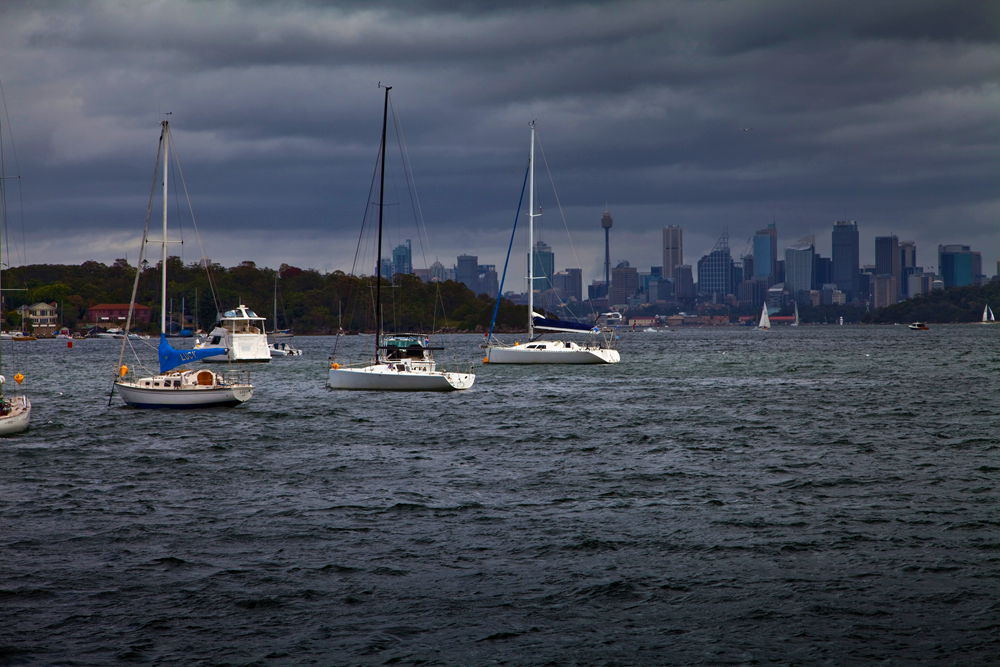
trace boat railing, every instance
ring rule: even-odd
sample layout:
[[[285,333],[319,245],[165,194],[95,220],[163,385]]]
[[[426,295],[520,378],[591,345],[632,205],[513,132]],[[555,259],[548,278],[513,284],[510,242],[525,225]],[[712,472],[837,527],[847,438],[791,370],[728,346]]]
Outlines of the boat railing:
[[[228,385],[245,384],[250,384],[250,371],[246,370],[227,370],[225,371],[217,371],[216,373],[220,382]]]

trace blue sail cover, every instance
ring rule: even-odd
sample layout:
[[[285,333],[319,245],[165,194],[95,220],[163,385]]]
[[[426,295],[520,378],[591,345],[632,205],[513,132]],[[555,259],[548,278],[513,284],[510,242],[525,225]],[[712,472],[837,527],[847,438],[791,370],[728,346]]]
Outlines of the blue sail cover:
[[[160,340],[158,347],[158,356],[160,364],[160,373],[165,373],[170,370],[186,363],[199,360],[206,357],[219,355],[227,353],[225,348],[211,348],[184,350],[179,350],[172,347],[168,341],[165,335],[161,333]]]
[[[537,314],[533,313],[532,321],[534,328],[573,333],[599,333],[600,329],[595,325],[588,325],[575,322],[545,318]]]

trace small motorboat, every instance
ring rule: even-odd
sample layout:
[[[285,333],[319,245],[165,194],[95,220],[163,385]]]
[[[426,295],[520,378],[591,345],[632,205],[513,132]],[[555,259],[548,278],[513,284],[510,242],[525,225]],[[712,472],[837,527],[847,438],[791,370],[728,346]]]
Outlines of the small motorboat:
[[[923,322],[914,322],[910,324],[909,323],[908,328],[912,330],[928,330],[929,328],[927,324]]]
[[[268,347],[271,357],[288,356],[302,356],[302,350],[294,347],[291,344],[282,342],[276,342],[270,344]]]

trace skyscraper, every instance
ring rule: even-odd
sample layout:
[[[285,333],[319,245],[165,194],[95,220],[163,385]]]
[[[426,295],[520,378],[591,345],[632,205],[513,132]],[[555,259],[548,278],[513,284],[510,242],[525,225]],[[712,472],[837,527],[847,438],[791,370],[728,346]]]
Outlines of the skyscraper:
[[[753,277],[760,278],[765,278],[772,282],[777,279],[777,264],[778,260],[777,253],[777,236],[775,223],[770,223],[767,228],[757,231],[753,238],[753,254],[754,260],[753,264],[754,272]]]
[[[971,250],[969,246],[965,245],[949,244],[951,245],[939,245],[939,259],[938,268],[945,287],[961,286],[974,284],[981,272],[981,254]]]
[[[848,301],[855,301],[858,297],[858,276],[860,267],[859,258],[859,236],[856,221],[836,221],[833,226],[832,237],[832,279],[839,289],[847,295]]]
[[[393,274],[413,274],[411,241],[407,240],[405,243],[394,248],[392,253]]]
[[[456,281],[464,284],[475,293],[479,293],[478,277],[479,273],[478,256],[464,255],[460,255],[457,259],[457,263],[455,269],[455,277]]]
[[[578,268],[568,268],[563,271],[554,274],[553,279],[553,288],[557,290],[561,298],[566,301],[582,301],[582,269]]]
[[[449,273],[448,271],[441,262],[436,260],[431,266],[429,270],[430,280],[433,282],[443,282],[449,279]]]
[[[636,294],[639,288],[639,283],[638,272],[635,267],[631,267],[627,261],[621,261],[612,271],[612,281],[608,296],[610,308],[621,305],[628,305],[628,299]]]
[[[497,295],[499,288],[498,276],[495,265],[478,265],[477,269],[478,273],[477,278],[477,288],[475,291],[492,296]]]
[[[672,278],[674,286],[674,295],[676,299],[684,299],[682,300],[693,299],[696,295],[696,291],[693,278],[692,267],[688,265],[675,266]]]
[[[733,292],[733,263],[728,244],[728,235],[724,232],[711,252],[700,259],[697,264],[698,282],[697,289],[699,293],[717,300],[726,295]]]
[[[901,296],[900,283],[902,274],[901,269],[901,257],[898,238],[894,235],[875,237],[876,276],[881,275],[887,275],[895,278],[896,296],[897,302]]]
[[[901,274],[900,289],[902,297],[909,297],[908,282],[908,277],[916,271],[916,253],[915,242],[911,241],[903,241],[899,243],[900,251],[900,268]]]
[[[555,273],[554,266],[555,266],[554,255],[550,246],[542,241],[536,241],[533,254],[533,275],[535,279],[534,289],[541,291],[553,288],[552,277]]]
[[[663,230],[663,275],[669,277],[673,275],[674,268],[683,264],[683,232],[681,227],[677,226],[665,226]]]
[[[814,280],[815,258],[814,245],[810,239],[804,239],[785,250],[785,276],[784,283],[786,288],[794,297],[799,292],[812,290]]]

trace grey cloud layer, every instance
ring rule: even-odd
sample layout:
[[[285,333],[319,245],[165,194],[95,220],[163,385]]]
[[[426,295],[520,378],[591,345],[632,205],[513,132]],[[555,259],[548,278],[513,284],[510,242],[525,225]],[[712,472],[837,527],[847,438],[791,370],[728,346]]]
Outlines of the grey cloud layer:
[[[356,230],[376,143],[379,80],[391,81],[435,247],[444,259],[468,251],[498,262],[525,159],[528,120],[535,119],[582,255],[597,257],[597,224],[606,201],[617,219],[615,255],[643,266],[658,264],[658,229],[665,223],[687,227],[686,258],[693,263],[727,227],[734,245],[774,217],[784,242],[814,233],[822,246],[833,218],[858,218],[864,238],[888,231],[917,240],[922,263],[932,265],[937,242],[972,242],[990,262],[1000,251],[991,231],[1000,212],[994,179],[1000,165],[1000,87],[1000,4],[910,0],[895,2],[651,2],[449,3],[196,2],[6,3],[0,11],[0,69],[26,181],[30,239],[69,234],[115,237],[135,226],[147,184],[158,119],[170,110],[198,210],[221,238],[228,229],[246,238],[280,224],[315,239],[303,257],[287,257],[273,244],[226,244],[234,252],[258,251],[259,256],[229,256],[210,248],[221,260],[327,266]],[[569,262],[568,247],[552,236],[559,265]],[[79,261],[69,249],[48,261]]]

